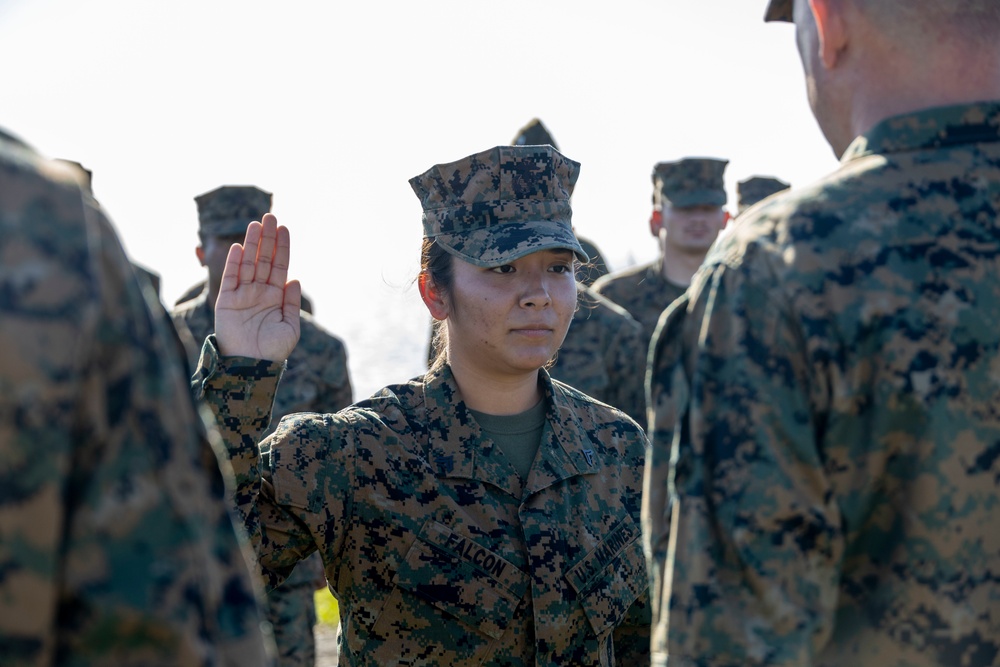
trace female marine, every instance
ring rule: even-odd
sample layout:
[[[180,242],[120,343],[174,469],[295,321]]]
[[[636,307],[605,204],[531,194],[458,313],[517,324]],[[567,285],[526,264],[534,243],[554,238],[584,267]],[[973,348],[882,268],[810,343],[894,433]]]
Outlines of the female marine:
[[[267,585],[276,586],[298,561],[318,549],[330,584],[339,601],[342,622],[341,665],[648,665],[649,627],[647,580],[640,539],[639,516],[645,438],[641,429],[621,412],[551,379],[543,368],[561,344],[576,308],[575,266],[588,260],[572,231],[569,198],[580,167],[549,146],[500,146],[430,170],[410,181],[423,206],[424,243],[419,291],[431,315],[445,324],[445,352],[425,376],[385,388],[367,400],[333,414],[299,414],[284,418],[275,433],[259,445],[284,359],[296,344],[299,285],[286,281],[290,237],[270,213],[249,226],[245,243],[231,248],[217,306],[215,339],[209,337],[202,360],[200,388],[219,418],[236,477],[235,499],[253,541]]]

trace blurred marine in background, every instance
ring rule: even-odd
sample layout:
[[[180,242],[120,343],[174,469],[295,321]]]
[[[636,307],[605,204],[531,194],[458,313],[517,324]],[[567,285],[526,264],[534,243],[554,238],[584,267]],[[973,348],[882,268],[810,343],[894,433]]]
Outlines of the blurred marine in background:
[[[727,198],[724,183],[724,172],[728,161],[711,158],[686,158],[673,162],[660,162],[653,168],[653,211],[650,221],[650,232],[657,239],[660,249],[660,258],[650,263],[626,269],[600,278],[594,285],[594,290],[623,308],[643,325],[647,347],[661,313],[684,292],[692,276],[728,220],[729,215],[724,208]]]
[[[226,666],[270,664],[270,638],[263,635],[256,586],[224,498],[232,469],[217,458],[218,433],[207,429],[191,397],[187,373],[166,314],[151,287],[137,278],[110,224],[74,170],[42,158],[23,143],[0,130],[0,520],[0,662],[6,667],[26,665],[125,665]]]

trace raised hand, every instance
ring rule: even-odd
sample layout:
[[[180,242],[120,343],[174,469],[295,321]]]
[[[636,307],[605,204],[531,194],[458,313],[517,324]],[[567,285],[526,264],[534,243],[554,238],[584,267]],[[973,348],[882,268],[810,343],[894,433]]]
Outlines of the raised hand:
[[[243,356],[278,361],[286,359],[295,347],[300,333],[300,320],[301,288],[298,281],[287,281],[290,245],[290,237],[286,227],[277,225],[277,218],[268,212],[260,222],[249,223],[243,245],[233,244],[229,251],[215,308],[215,330],[220,353],[224,356]]]

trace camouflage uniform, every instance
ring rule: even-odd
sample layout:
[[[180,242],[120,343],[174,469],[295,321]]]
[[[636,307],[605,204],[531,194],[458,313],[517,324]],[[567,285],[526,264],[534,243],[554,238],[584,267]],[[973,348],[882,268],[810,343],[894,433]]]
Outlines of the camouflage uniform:
[[[755,207],[707,259],[686,296],[665,314],[655,344],[651,373],[655,428],[644,502],[644,530],[654,583],[654,665],[687,665],[835,665],[866,666],[996,665],[1000,659],[1000,486],[1000,392],[996,380],[1000,359],[1000,240],[995,226],[1000,210],[1000,102],[930,109],[885,120],[855,141],[842,157],[840,169],[819,183]]]
[[[336,414],[305,414],[284,418],[275,434],[258,446],[255,441],[264,428],[281,364],[237,357],[220,358],[211,338],[202,356],[199,386],[223,425],[238,481],[236,499],[257,548],[265,578],[277,583],[297,561],[318,548],[340,604],[343,627],[341,665],[639,665],[649,661],[647,581],[638,522],[645,435],[627,416],[539,373],[540,388],[548,407],[545,432],[528,476],[522,480],[502,450],[485,437],[464,402],[450,367],[446,363],[407,383],[387,387],[371,398]],[[425,207],[425,234],[458,256],[502,264],[541,248],[580,248],[571,230],[565,181],[574,181],[579,166],[550,149],[499,147],[453,164],[441,165],[410,181]]]
[[[772,195],[790,188],[788,183],[772,177],[754,176],[737,183],[738,213],[741,213],[754,204]]]
[[[345,346],[341,340],[321,327],[307,313],[302,313],[300,340],[290,357],[281,388],[275,400],[272,428],[286,415],[299,412],[326,411],[333,412],[349,405],[353,400]],[[317,586],[323,579],[323,566],[318,556],[303,561],[279,588],[267,591],[268,617],[271,622],[278,651],[278,664],[284,667],[311,665],[315,664],[315,642],[313,633],[316,617],[314,597]],[[200,295],[175,307],[171,316],[178,331],[187,332],[200,345],[214,330],[214,311],[208,302],[207,285]],[[224,221],[233,220],[244,231],[251,220],[267,211],[250,212],[250,217],[233,218],[227,215],[233,211],[233,200],[227,200],[215,206],[223,221],[211,220],[207,226],[208,232],[220,235],[231,234],[235,228]],[[203,198],[201,205],[203,234],[206,230],[205,217],[206,204]],[[191,359],[192,367],[197,367],[196,353]],[[237,196],[236,208],[245,200]]]
[[[0,659],[5,667],[25,665],[269,665],[252,574],[224,498],[231,473],[225,479],[205,424],[194,406],[165,312],[151,290],[142,290],[109,222],[63,168],[41,160],[32,150],[0,132],[0,455],[4,461],[0,499]]]
[[[641,424],[646,424],[644,383],[647,351],[647,342],[641,326],[625,310],[578,283],[579,305],[565,339],[549,371],[553,378],[571,386],[594,398],[620,409]]]

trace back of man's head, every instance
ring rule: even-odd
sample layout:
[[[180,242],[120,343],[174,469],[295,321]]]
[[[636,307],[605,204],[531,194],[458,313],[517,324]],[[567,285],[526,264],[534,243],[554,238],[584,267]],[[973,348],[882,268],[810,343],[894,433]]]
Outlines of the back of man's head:
[[[1000,3],[995,0],[855,0],[856,7],[886,34],[896,41],[911,44],[921,44],[929,40],[940,43],[941,35],[949,35],[973,42],[996,41],[1000,27]]]
[[[765,13],[765,21],[795,22],[799,50],[805,71],[810,104],[822,130],[838,157],[854,139],[889,117],[931,108],[1000,98],[1000,2],[996,0],[770,0]]]

